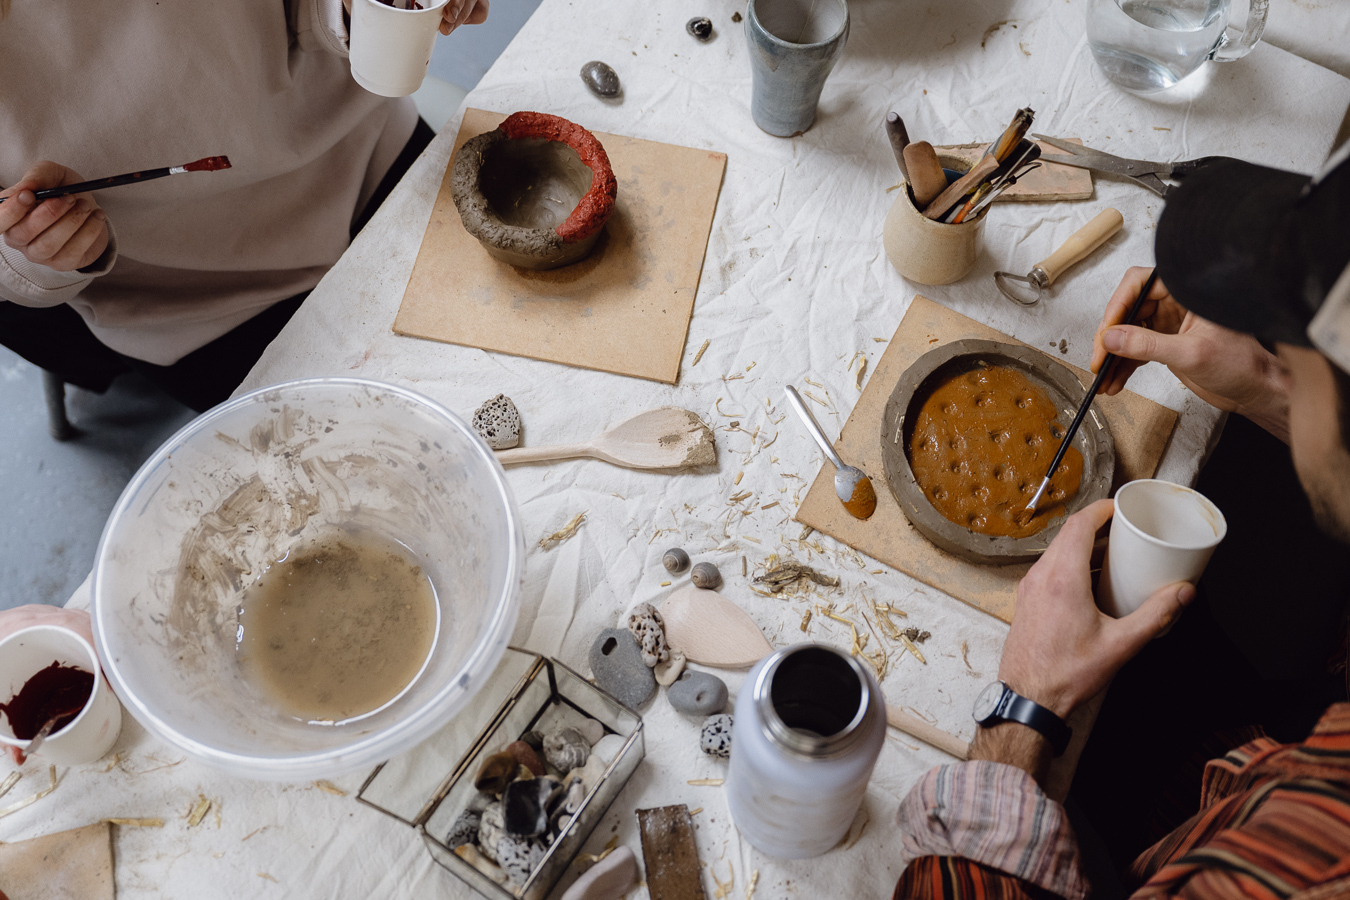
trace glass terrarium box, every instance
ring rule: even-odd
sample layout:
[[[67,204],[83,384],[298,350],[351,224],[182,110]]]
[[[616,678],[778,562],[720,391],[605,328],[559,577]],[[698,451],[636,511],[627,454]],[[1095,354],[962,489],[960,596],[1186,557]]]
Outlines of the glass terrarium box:
[[[645,755],[642,718],[559,661],[510,647],[490,680],[471,704],[444,728],[409,753],[378,766],[361,786],[356,799],[419,831],[433,859],[484,896],[496,900],[541,900],[551,891]],[[536,839],[527,866],[493,866],[472,843],[463,844],[462,815],[476,805],[481,812],[483,796],[474,784],[486,760],[531,732],[549,734],[583,726],[589,718],[599,723],[617,751],[571,814],[553,819],[561,824]]]

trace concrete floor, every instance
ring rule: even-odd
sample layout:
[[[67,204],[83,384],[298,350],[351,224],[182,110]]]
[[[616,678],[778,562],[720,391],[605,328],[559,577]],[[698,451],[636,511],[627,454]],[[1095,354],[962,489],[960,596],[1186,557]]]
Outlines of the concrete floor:
[[[40,370],[0,346],[0,502],[0,610],[30,603],[63,604],[90,572],[104,524],[123,489],[142,463],[169,437],[193,417],[189,411],[138,375],[121,378],[102,396],[68,386],[67,413],[81,434],[71,441],[59,444],[49,436]],[[456,112],[467,92],[464,88],[430,76],[414,97],[423,118],[437,131]],[[514,33],[499,36],[499,53]]]

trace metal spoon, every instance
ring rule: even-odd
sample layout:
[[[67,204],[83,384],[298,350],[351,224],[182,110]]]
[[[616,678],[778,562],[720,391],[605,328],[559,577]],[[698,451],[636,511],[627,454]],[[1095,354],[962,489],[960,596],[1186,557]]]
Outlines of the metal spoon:
[[[1046,259],[1036,264],[1025,277],[1002,271],[993,273],[998,289],[1009,299],[1023,307],[1037,304],[1044,292],[1061,273],[1090,254],[1123,227],[1123,218],[1120,212],[1108,207],[1074,233]]]
[[[858,468],[846,465],[834,450],[822,429],[794,387],[788,384],[784,389],[789,402],[807,427],[809,432],[816,441],[832,464],[836,467],[835,484],[836,493],[847,511],[859,519],[866,520],[874,513],[876,506],[876,494],[868,476]]]

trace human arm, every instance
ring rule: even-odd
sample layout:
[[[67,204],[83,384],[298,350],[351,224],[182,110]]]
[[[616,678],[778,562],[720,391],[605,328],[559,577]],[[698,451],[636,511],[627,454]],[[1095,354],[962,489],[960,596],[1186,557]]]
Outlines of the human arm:
[[[1127,271],[1110,299],[1095,336],[1090,368],[1096,373],[1109,351],[1119,357],[1104,383],[1101,392],[1109,396],[1120,392],[1133,372],[1147,362],[1162,362],[1197,396],[1219,409],[1244,415],[1287,443],[1288,439],[1288,379],[1277,358],[1252,337],[1220,327],[1184,309],[1158,280],[1140,308],[1135,325],[1121,325],[1151,270],[1135,266]]]
[[[0,192],[6,202],[0,203],[0,296],[25,305],[50,306],[69,301],[96,277],[109,271],[115,258],[115,245],[107,217],[90,193],[36,201],[35,191],[84,181],[80,174],[55,162],[43,161],[30,168],[17,183]]]
[[[1083,897],[1088,889],[1079,867],[1076,843],[1063,808],[1044,794],[1037,781],[1044,777],[1051,755],[1047,741],[1038,732],[1014,722],[978,729],[968,762],[929,771],[903,802],[897,819],[904,835],[903,856],[911,864],[897,886],[897,896],[946,898],[948,885],[982,885],[992,894],[1013,897]],[[1113,620],[1096,607],[1091,588],[1090,559],[1095,536],[1110,520],[1114,506],[1110,500],[1096,503],[1066,520],[1050,547],[1019,584],[1017,608],[1000,663],[999,677],[1014,690],[1063,717],[1104,689],[1118,669],[1170,623],[1195,594],[1189,584],[1172,585],[1159,591],[1130,616]]]

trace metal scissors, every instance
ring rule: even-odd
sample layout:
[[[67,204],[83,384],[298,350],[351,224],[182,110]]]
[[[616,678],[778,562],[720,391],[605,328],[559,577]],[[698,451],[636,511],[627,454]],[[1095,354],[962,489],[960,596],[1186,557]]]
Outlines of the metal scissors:
[[[1172,163],[1126,159],[1087,147],[1044,135],[1033,134],[1034,139],[1066,151],[1073,155],[1042,154],[1040,160],[1049,162],[1122,176],[1164,198],[1176,185],[1165,182],[1164,178],[1179,180],[1202,167],[1230,157],[1212,156]]]

